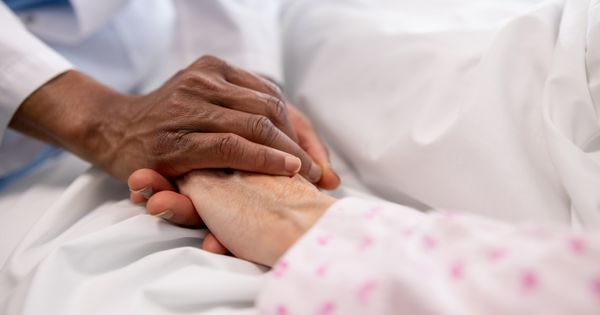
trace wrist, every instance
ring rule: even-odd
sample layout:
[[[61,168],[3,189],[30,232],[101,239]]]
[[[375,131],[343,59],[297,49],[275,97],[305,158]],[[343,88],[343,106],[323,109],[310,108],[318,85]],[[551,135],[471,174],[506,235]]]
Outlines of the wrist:
[[[329,207],[338,200],[320,192],[317,197],[308,202],[303,203],[298,207],[289,208],[282,211],[283,215],[278,219],[281,221],[277,230],[273,230],[271,234],[272,241],[267,243],[276,245],[268,249],[267,257],[266,261],[267,265],[271,266],[278,260],[307,232],[312,228],[325,213]]]
[[[72,152],[84,159],[94,163],[97,152],[102,152],[103,148],[97,147],[102,137],[102,125],[106,124],[112,101],[121,95],[90,78],[76,71],[67,71],[45,84],[29,96],[21,105],[10,123],[10,127],[30,136],[63,148]]]

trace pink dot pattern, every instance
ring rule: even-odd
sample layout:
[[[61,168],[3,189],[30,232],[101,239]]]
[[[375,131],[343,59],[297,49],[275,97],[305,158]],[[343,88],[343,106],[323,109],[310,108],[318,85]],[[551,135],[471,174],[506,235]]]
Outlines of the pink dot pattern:
[[[489,260],[493,262],[497,262],[503,259],[506,255],[507,254],[506,249],[502,248],[494,248],[490,250],[489,249],[487,256]]]
[[[434,249],[437,245],[437,241],[431,236],[426,234],[422,236],[422,244],[425,250],[430,250]]]
[[[600,301],[600,275],[592,280],[592,286],[591,284],[593,294],[599,303]]]
[[[327,246],[329,243],[331,239],[331,236],[329,235],[319,235],[317,238],[317,243],[321,246]]]
[[[450,265],[450,275],[453,280],[459,280],[463,278],[465,270],[465,266],[463,262],[461,261],[456,261]]]
[[[328,266],[326,264],[322,264],[317,267],[315,271],[315,275],[318,277],[322,277],[326,276],[328,270]]]
[[[279,305],[276,309],[276,314],[279,315],[288,315],[289,313],[287,307],[283,305]]]
[[[377,282],[373,280],[368,280],[361,284],[361,285],[357,291],[357,299],[362,303],[367,303],[374,290],[377,288]]]
[[[568,239],[568,243],[571,250],[574,254],[578,255],[582,255],[585,251],[585,246],[586,248],[585,242],[582,238],[578,237],[573,237]]]
[[[320,308],[318,312],[319,315],[329,315],[334,314],[334,312],[336,308],[334,303],[332,302],[325,302]]]
[[[273,271],[273,276],[276,278],[280,278],[284,276],[284,275],[287,271],[289,267],[289,263],[285,260],[282,260],[278,262]]]
[[[527,291],[531,291],[537,288],[539,281],[538,276],[536,272],[531,270],[525,270],[521,275],[521,284],[523,289]]]
[[[374,242],[374,239],[370,236],[365,236],[360,243],[359,248],[360,251],[363,251],[368,249],[373,246]]]
[[[389,311],[376,313],[387,314],[409,313],[416,315],[432,314],[427,306],[435,303],[436,295],[421,296],[414,292],[432,292],[434,284],[449,288],[448,294],[466,307],[479,304],[482,292],[470,295],[470,291],[459,289],[471,287],[469,283],[492,283],[499,287],[489,292],[510,294],[511,298],[498,297],[504,299],[542,299],[544,306],[553,311],[552,305],[562,303],[561,309],[568,309],[568,301],[555,296],[546,296],[547,292],[557,292],[556,288],[547,290],[547,286],[560,285],[560,290],[572,290],[576,292],[588,292],[589,304],[573,304],[574,310],[587,307],[594,311],[589,313],[600,314],[600,262],[593,260],[600,256],[600,238],[593,241],[585,234],[575,236],[538,227],[521,232],[515,227],[515,234],[506,234],[506,224],[487,220],[483,229],[478,226],[484,219],[448,212],[410,217],[388,205],[354,206],[346,202],[343,211],[329,212],[326,223],[320,222],[317,229],[311,230],[312,236],[302,239],[274,268],[272,275],[277,281],[270,281],[270,297],[274,304],[270,308],[276,315],[305,314],[327,315],[338,314],[372,314],[374,309]],[[517,302],[507,307],[515,307],[514,313],[544,313],[543,310],[520,309],[521,304]],[[409,290],[411,300],[406,302],[406,309],[402,308],[403,295],[396,299],[391,296]],[[547,254],[539,256],[530,254],[531,244],[536,244],[536,251],[547,250]],[[551,279],[556,274],[558,279],[567,279],[564,284]],[[295,287],[295,295],[282,294]],[[392,303],[395,307],[386,307],[380,303]],[[565,270],[565,261],[574,264]],[[553,257],[562,262],[554,266]],[[489,296],[485,299],[492,301],[497,296]],[[494,239],[494,232],[501,236]],[[590,267],[594,272],[590,278]],[[391,291],[394,287],[403,289]],[[498,314],[491,310],[490,315]],[[497,309],[492,305],[489,309]]]

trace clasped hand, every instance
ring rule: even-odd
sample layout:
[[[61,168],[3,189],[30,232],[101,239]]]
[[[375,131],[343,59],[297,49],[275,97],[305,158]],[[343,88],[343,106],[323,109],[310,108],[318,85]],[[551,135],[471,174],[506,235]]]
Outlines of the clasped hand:
[[[11,127],[34,137],[67,149],[123,181],[136,169],[150,168],[169,178],[175,178],[196,169],[227,168],[270,174],[291,176],[298,173],[324,188],[336,188],[340,180],[329,167],[327,152],[307,119],[287,103],[276,85],[265,79],[230,65],[216,57],[204,56],[178,73],[156,90],[146,95],[125,95],[114,91],[76,71],[69,71],[48,82],[25,100],[11,121]]]
[[[202,248],[209,251],[222,254],[229,252],[239,258],[271,266],[305,233],[309,230],[336,200],[321,192],[312,184],[299,175],[291,177],[266,175],[236,171],[210,170],[195,171],[187,174],[176,182],[176,187],[155,171],[147,169],[135,171],[128,180],[130,188],[143,187],[152,187],[154,193],[147,202],[147,209],[150,214],[162,216],[168,212],[167,220],[177,224],[190,227],[206,226],[210,232],[203,241]],[[132,191],[131,200],[136,204],[147,200],[138,193]]]
[[[112,122],[103,128],[107,136],[104,154],[99,163],[119,178],[125,178],[135,170],[143,167],[152,168],[167,177],[176,177],[195,169],[226,168],[278,175],[293,175],[298,172],[315,184],[323,178],[320,164],[327,165],[326,153],[311,128],[299,128],[299,135],[292,124],[300,125],[302,118],[298,112],[287,105],[278,87],[267,80],[232,66],[214,57],[203,57],[186,69],[181,71],[157,90],[145,96],[129,96],[118,102],[122,104],[117,110]],[[337,185],[335,177],[325,179],[322,183],[325,187],[330,188]]]

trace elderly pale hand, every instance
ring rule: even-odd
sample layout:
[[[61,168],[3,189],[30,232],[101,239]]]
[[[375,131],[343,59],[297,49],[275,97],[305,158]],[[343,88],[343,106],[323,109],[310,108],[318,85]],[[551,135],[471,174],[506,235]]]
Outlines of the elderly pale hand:
[[[230,173],[216,170],[205,170],[190,173],[177,183],[181,192],[190,198],[197,212],[216,239],[236,257],[265,265],[271,266],[318,220],[328,207],[334,203],[335,199],[321,192],[300,176],[289,177],[237,172]]]
[[[334,203],[335,199],[321,192],[313,185],[298,175],[292,177],[280,176],[273,176],[242,172],[228,172],[220,170],[209,170],[195,171],[186,175],[176,183],[184,196],[173,192],[168,181],[152,170],[138,170],[131,177],[129,182],[153,182],[156,188],[163,190],[152,196],[148,202],[148,208],[151,213],[163,213],[170,210],[170,219],[176,222],[201,224],[200,217],[212,234],[206,237],[202,245],[204,249],[221,254],[227,250],[237,257],[265,265],[272,266],[285,251],[317,221],[329,206]]]
[[[140,96],[122,95],[75,71],[70,71],[49,82],[29,97],[20,108],[11,122],[11,127],[35,137],[65,148],[100,167],[118,179],[125,180],[135,169],[152,168],[167,177],[176,177],[195,169],[214,168],[227,168],[290,176],[298,172],[315,183],[321,180],[323,166],[315,163],[296,141],[297,137],[288,117],[287,107],[277,87],[267,80],[236,68],[214,57],[204,57],[178,73],[155,92]],[[329,174],[325,183],[335,187],[340,182]]]

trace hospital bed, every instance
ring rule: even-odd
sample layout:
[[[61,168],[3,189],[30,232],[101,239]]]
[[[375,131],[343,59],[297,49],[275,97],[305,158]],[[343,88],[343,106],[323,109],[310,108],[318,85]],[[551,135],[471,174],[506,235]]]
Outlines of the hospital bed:
[[[594,100],[600,97],[600,1],[460,1],[456,0],[406,1],[300,1],[290,1],[282,15],[287,94],[299,107],[309,114],[330,145],[345,187],[333,193],[340,197],[358,192],[425,209],[436,207],[473,212],[512,222],[533,220],[593,229],[600,227],[600,186],[598,108]],[[129,204],[127,188],[71,155],[64,153],[0,192],[0,314],[256,314],[253,303],[267,274],[266,268],[228,256],[215,255],[198,249],[204,231],[180,228],[145,214],[143,207]]]

